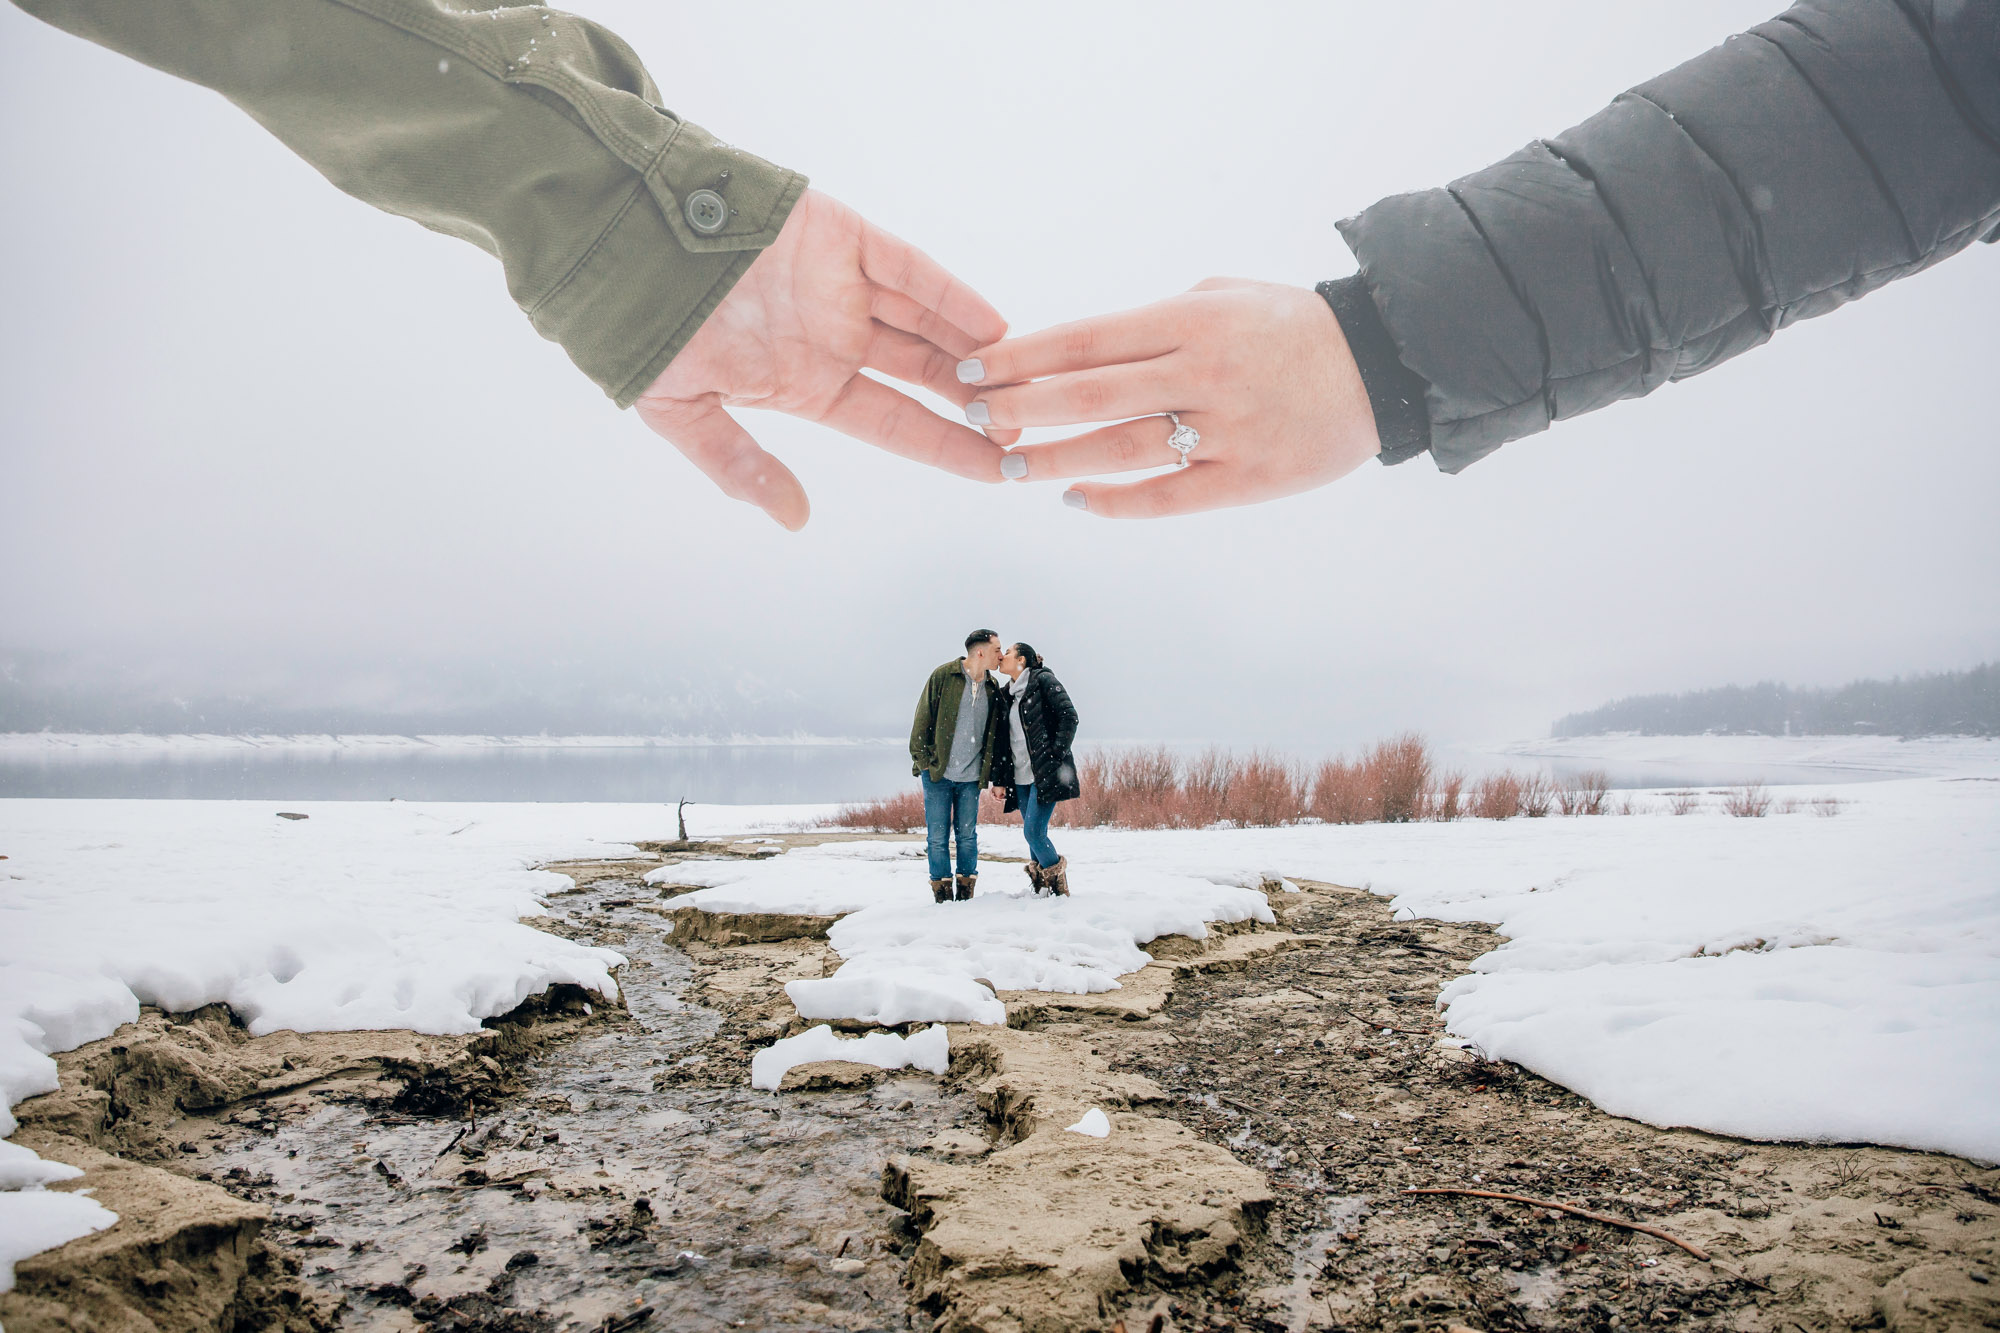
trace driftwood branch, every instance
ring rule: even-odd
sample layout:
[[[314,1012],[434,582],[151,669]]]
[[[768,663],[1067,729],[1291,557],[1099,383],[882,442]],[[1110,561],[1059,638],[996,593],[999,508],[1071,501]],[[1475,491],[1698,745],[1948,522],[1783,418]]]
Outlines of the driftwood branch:
[[[1680,1248],[1699,1260],[1710,1264],[1725,1274],[1766,1291],[1772,1290],[1767,1285],[1746,1274],[1733,1271],[1715,1260],[1710,1253],[1698,1246],[1661,1229],[1631,1220],[1587,1210],[1555,1201],[1538,1199],[1511,1193],[1458,1187],[1413,1187],[1402,1190],[1403,1194],[1440,1195],[1457,1195],[1509,1201],[1557,1211],[1607,1225],[1651,1236]]]

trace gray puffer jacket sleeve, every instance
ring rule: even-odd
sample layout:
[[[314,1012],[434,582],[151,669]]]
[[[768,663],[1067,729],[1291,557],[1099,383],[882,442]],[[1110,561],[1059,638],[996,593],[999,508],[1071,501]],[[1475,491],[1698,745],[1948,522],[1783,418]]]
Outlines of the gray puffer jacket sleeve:
[[[1587,122],[1445,187],[1388,198],[1338,225],[1360,262],[1358,278],[1325,287],[1361,362],[1389,462],[1429,449],[1442,469],[1454,473],[1515,437],[1704,370],[1764,341],[1774,333],[2000,233],[2000,0],[1804,0],[1782,15],[1623,95]]]

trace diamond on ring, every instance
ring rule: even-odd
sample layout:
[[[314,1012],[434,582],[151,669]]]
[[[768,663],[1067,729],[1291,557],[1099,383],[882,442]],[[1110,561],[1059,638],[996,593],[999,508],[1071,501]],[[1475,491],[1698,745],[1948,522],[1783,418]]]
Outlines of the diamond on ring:
[[[1168,446],[1176,450],[1180,455],[1177,466],[1185,468],[1188,464],[1188,455],[1199,445],[1201,438],[1200,433],[1193,427],[1182,423],[1176,413],[1169,412],[1164,414],[1173,422],[1174,428],[1167,441]]]

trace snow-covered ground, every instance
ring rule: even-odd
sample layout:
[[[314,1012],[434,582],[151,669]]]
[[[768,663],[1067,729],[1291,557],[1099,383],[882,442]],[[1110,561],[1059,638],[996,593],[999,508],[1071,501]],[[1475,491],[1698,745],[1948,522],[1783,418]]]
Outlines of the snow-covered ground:
[[[229,1003],[253,1031],[406,1028],[433,1033],[467,1032],[555,982],[574,982],[613,996],[616,953],[582,946],[521,924],[565,879],[528,868],[546,860],[620,855],[630,838],[672,836],[674,812],[659,805],[312,803],[194,801],[0,800],[0,967],[0,1132],[13,1133],[12,1104],[57,1085],[52,1053],[109,1035],[147,1002],[178,1011],[216,1002]],[[0,1291],[10,1286],[13,1261],[114,1220],[88,1198],[40,1191],[11,1154],[0,1161]],[[690,831],[698,836],[794,825],[824,812],[822,807],[689,807]],[[303,821],[277,818],[278,810],[307,814]]]
[[[1894,777],[1978,775],[2000,772],[2000,738],[1956,736],[1911,738],[1863,736],[1659,736],[1619,734],[1516,742],[1500,748],[1500,753],[1581,768],[1594,763],[1626,769],[1650,767],[1741,771],[1752,775],[1761,765],[1775,772],[1821,770],[1827,782]]]
[[[1729,818],[1714,797],[1699,812],[1674,817],[1659,796],[1638,796],[1653,813],[1585,818],[1162,832],[1058,831],[1076,897],[1056,904],[996,896],[946,910],[931,907],[915,845],[798,852],[767,862],[672,867],[662,878],[718,885],[676,901],[733,911],[849,913],[829,937],[846,962],[831,979],[793,984],[795,1004],[814,1018],[1000,1021],[971,978],[1057,990],[1094,990],[1139,956],[1121,944],[1188,925],[1172,919],[1192,902],[1226,920],[1214,890],[1280,872],[1393,894],[1398,913],[1496,923],[1510,939],[1443,992],[1450,1032],[1567,1085],[1619,1115],[1761,1138],[1878,1142],[2000,1160],[2000,828],[2000,763],[1992,775],[1777,790],[1797,808],[1762,818]],[[983,848],[1023,855],[1016,829],[982,830]],[[1019,893],[1010,867],[987,877],[1000,892]],[[1818,796],[1841,802],[1831,817],[1814,812]]]
[[[991,986],[1096,992],[1147,960],[1137,946],[1153,936],[1266,913],[1257,885],[1274,872],[1373,888],[1404,913],[1496,922],[1509,939],[1444,991],[1451,1032],[1579,1090],[1615,1113],[1755,1137],[1877,1142],[2000,1159],[2000,789],[1999,760],[1982,773],[1777,792],[1801,804],[1763,819],[1729,819],[1716,805],[1676,818],[1654,797],[1646,814],[1491,822],[1158,832],[1058,831],[1076,895],[1068,901],[1028,900],[1018,867],[990,866],[974,903],[932,905],[915,841],[802,848],[768,860],[678,864],[660,878],[708,886],[675,901],[731,910],[845,915],[831,935],[844,967],[792,995],[808,1017],[993,1022]],[[611,995],[616,957],[521,925],[560,879],[529,867],[548,860],[620,854],[629,838],[662,836],[673,814],[661,806],[0,800],[0,1014],[0,1089],[6,1105],[54,1085],[51,1053],[110,1033],[145,1001],[177,1009],[226,1001],[257,1031],[391,1026],[462,1032],[554,981],[573,981]],[[0,1162],[0,1213],[0,1263],[110,1221],[94,1203],[34,1189],[34,1166],[12,1153]],[[797,826],[823,807],[689,808],[697,836]],[[987,851],[1021,855],[1018,830],[985,829]],[[1832,818],[1812,812],[1819,794],[1843,801]]]

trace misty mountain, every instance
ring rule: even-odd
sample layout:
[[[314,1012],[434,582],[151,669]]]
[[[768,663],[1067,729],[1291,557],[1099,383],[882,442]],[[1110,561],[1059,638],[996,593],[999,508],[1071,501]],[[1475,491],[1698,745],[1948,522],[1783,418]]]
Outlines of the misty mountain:
[[[1653,735],[1736,734],[1876,734],[1908,737],[1938,735],[2000,735],[2000,663],[1989,663],[1962,671],[1858,681],[1833,689],[1798,688],[1770,682],[1681,693],[1633,696],[1559,719],[1551,728],[1554,738],[1625,732]]]
[[[384,669],[379,663],[352,667],[329,666],[314,676],[245,670],[242,682],[222,693],[192,672],[35,653],[0,656],[0,732],[294,734],[661,735],[701,736],[868,735],[895,731],[894,719],[858,717],[803,680],[804,688],[738,671],[688,672],[639,664],[555,661],[530,671],[510,665],[481,670],[426,665]]]

